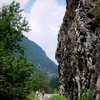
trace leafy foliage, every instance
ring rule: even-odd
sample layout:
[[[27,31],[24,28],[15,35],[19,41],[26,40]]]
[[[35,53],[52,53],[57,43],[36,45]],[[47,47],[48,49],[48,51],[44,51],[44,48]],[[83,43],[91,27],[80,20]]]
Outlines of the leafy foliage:
[[[94,100],[92,94],[90,90],[85,89],[84,88],[81,92],[80,100]]]
[[[4,57],[0,59],[1,63],[2,61],[2,66],[0,66],[1,67],[0,74],[0,93],[3,93],[14,99],[16,96],[17,94],[17,97],[21,97],[20,98],[26,94],[27,94],[29,87],[27,87],[27,83],[29,82],[29,77],[31,72],[31,68],[32,66],[28,63],[24,57],[20,57],[16,58],[14,56],[8,55],[4,55],[6,56],[2,56]]]
[[[34,100],[35,96],[35,93],[33,91],[28,95],[26,100]]]
[[[28,63],[28,62],[24,56],[24,52],[22,47],[19,42],[23,37],[22,32],[24,31],[28,32],[29,30],[28,22],[24,19],[21,15],[22,10],[20,8],[20,4],[18,3],[13,2],[9,5],[3,6],[0,12],[0,96],[1,96],[7,100],[22,100],[26,98],[26,94],[28,93],[31,88],[30,85],[31,87],[30,77],[33,70],[33,65]]]
[[[21,46],[19,45],[19,41],[22,39],[23,35],[21,33],[24,31],[29,31],[29,28],[28,23],[21,15],[22,10],[20,10],[20,4],[18,3],[12,2],[10,5],[4,6],[3,7],[1,10],[0,15],[0,38],[1,36],[0,40],[0,44],[3,48],[5,50],[12,52],[14,50],[18,52],[19,50],[21,53]]]
[[[54,89],[58,89],[59,85],[59,78],[57,77],[52,77],[50,81],[49,82],[49,86],[53,88]]]
[[[33,82],[32,80],[33,88],[34,91],[39,90],[45,89],[47,87],[48,81],[47,77],[44,75],[46,74],[44,74],[40,72],[41,73],[35,73],[33,76],[33,80],[32,78]]]

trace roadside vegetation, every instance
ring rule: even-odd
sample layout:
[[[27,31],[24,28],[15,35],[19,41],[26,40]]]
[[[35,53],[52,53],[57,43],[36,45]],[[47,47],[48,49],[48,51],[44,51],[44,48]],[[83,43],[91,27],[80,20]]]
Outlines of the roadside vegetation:
[[[91,92],[89,89],[82,89],[81,92],[80,99],[78,100],[94,100]]]
[[[64,96],[56,95],[55,95],[51,97],[50,100],[67,100]]]

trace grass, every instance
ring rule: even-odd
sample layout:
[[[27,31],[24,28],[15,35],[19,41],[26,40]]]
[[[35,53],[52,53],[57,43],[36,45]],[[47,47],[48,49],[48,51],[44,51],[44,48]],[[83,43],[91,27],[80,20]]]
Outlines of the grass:
[[[57,95],[55,95],[51,97],[50,100],[65,100],[67,99],[63,96]]]

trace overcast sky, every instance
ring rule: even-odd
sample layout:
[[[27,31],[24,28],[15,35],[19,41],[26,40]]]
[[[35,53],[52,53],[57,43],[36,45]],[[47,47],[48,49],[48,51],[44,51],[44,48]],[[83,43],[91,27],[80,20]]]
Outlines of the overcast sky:
[[[26,15],[28,22],[29,20],[29,24],[31,29],[32,30],[28,33],[23,34],[28,37],[31,40],[35,42],[40,46],[41,46],[44,51],[46,52],[47,56],[55,62],[56,62],[55,57],[55,53],[57,46],[57,37],[60,26],[62,22],[65,11],[65,1],[67,0],[15,0],[16,1],[21,3],[21,7],[24,8],[24,12],[23,13],[25,17]],[[11,0],[0,0],[0,6],[1,6],[6,3],[8,3],[12,1],[14,0]]]

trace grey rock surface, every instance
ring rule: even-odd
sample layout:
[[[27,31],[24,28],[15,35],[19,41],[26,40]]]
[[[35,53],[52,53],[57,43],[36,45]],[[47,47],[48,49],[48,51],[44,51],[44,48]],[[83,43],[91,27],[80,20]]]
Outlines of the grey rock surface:
[[[100,17],[98,14],[98,12],[96,16],[95,10],[96,10],[97,13],[97,7],[98,4],[100,8],[100,1],[98,0],[69,0],[65,1],[67,2],[66,12],[58,35],[58,45],[56,53],[56,58],[59,64],[60,90],[60,94],[65,96],[68,97],[68,100],[78,100],[79,96],[80,98],[80,93],[82,89],[88,89],[91,91],[94,98],[94,100],[100,100]]]

